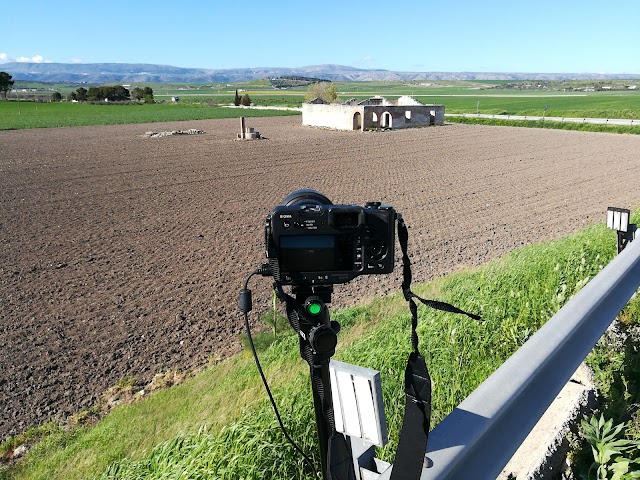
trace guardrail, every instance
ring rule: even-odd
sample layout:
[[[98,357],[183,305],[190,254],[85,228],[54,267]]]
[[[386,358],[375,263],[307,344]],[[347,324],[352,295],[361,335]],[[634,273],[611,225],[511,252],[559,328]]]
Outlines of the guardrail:
[[[430,432],[425,461],[420,480],[491,480],[497,478],[533,428],[614,319],[640,287],[640,241],[633,241],[581,290],[500,367]],[[379,473],[361,471],[363,480],[390,480],[393,466],[375,459]],[[367,450],[356,442],[354,456],[360,465],[373,462],[371,449]]]
[[[640,286],[640,240],[631,243],[583,288],[532,337],[431,432],[426,456],[429,460],[429,468],[424,469],[420,480],[487,479],[496,478],[559,392],[611,323]],[[387,471],[380,478],[386,478]]]

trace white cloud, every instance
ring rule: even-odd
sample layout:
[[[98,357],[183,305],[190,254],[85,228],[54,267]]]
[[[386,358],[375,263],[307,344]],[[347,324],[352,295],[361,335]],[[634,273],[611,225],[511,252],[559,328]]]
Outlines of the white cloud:
[[[44,58],[42,55],[36,55],[32,57],[21,56],[16,58],[15,61],[18,62],[40,63],[48,63]]]
[[[84,63],[83,60],[84,59],[78,58],[73,58],[71,59],[72,63],[76,64],[80,64]]]
[[[0,52],[0,61],[7,61],[8,58],[6,53]]]

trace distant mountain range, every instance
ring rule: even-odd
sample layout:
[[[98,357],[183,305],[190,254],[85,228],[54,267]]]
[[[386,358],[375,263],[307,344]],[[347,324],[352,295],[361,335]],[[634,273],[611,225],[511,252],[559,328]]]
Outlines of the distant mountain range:
[[[47,82],[82,82],[92,84],[145,82],[170,83],[228,83],[287,76],[319,77],[334,81],[374,81],[497,80],[549,80],[554,81],[579,80],[640,79],[640,74],[624,74],[524,73],[452,72],[400,72],[378,69],[362,69],[346,66],[329,64],[292,68],[271,67],[224,69],[183,68],[164,65],[143,64],[107,63],[81,64],[12,62],[0,64],[0,71],[6,71],[16,80]]]

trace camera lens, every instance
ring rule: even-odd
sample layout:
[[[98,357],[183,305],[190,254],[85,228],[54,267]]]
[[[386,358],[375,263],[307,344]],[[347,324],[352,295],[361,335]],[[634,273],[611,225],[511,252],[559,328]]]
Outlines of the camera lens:
[[[306,189],[297,190],[289,194],[280,204],[282,206],[291,206],[303,204],[332,205],[332,202],[324,195],[316,190]]]

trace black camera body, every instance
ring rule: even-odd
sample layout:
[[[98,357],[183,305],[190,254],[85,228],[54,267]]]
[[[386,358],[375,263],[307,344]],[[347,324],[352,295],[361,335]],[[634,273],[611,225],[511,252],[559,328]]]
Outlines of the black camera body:
[[[331,285],[348,282],[358,276],[366,274],[383,274],[392,272],[394,267],[395,223],[398,215],[392,206],[383,206],[378,202],[369,202],[363,207],[352,205],[335,205],[325,196],[314,190],[298,190],[289,195],[267,218],[265,229],[266,254],[276,278],[282,285],[307,286]]]

